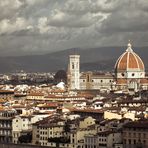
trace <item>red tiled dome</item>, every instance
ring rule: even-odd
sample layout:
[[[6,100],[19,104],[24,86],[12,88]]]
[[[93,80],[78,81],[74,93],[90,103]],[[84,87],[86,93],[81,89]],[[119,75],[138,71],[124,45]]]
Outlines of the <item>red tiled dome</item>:
[[[126,71],[134,69],[135,70],[140,71],[144,71],[145,68],[144,67],[143,61],[141,59],[131,48],[131,44],[128,44],[128,48],[127,48],[126,52],[123,53],[118,59],[115,65],[115,70],[118,71],[123,71],[127,70]]]

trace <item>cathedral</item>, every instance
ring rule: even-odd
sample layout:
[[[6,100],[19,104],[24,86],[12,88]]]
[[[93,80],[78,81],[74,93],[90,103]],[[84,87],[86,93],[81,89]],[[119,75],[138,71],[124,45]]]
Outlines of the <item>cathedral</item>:
[[[126,51],[118,58],[115,64],[114,70],[114,74],[108,73],[87,72],[81,72],[80,74],[80,55],[70,55],[69,58],[69,62],[67,75],[68,81],[68,88],[71,90],[99,90],[103,89],[110,90],[132,90],[136,92],[136,91],[143,90],[148,90],[148,80],[145,75],[145,69],[144,64],[140,57],[133,51],[132,46],[130,43],[128,43]]]

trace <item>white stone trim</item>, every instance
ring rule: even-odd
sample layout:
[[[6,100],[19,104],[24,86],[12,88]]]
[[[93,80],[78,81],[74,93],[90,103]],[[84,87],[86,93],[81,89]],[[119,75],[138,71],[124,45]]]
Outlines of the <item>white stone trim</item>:
[[[119,67],[119,63],[120,65],[121,60],[123,57],[127,52],[124,52],[118,59],[116,62],[114,69],[115,68],[117,67],[118,70]],[[118,65],[117,66],[117,64],[118,64]]]
[[[129,56],[130,52],[126,53],[128,54],[127,57],[127,67],[126,71],[128,71],[129,67]]]
[[[134,52],[134,56],[135,56],[140,60],[142,64],[144,69],[142,70],[145,70],[145,67],[143,62],[141,58]],[[137,64],[139,65],[139,63]],[[137,60],[137,59],[136,58],[136,60]],[[140,68],[141,67],[139,67],[139,68]]]

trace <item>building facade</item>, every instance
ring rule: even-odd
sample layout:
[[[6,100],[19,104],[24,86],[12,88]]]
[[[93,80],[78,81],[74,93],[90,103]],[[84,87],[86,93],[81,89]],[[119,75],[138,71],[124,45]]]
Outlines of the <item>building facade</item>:
[[[128,43],[126,51],[118,58],[115,64],[114,70],[114,74],[109,73],[83,72],[80,73],[80,63],[79,58],[80,60],[80,55],[70,55],[69,65],[68,72],[68,88],[71,90],[79,89],[82,90],[95,90],[93,89],[102,90],[102,89],[109,90],[134,90],[132,91],[147,90],[148,88],[148,80],[145,75],[145,67],[143,62],[139,56],[133,51],[132,46],[130,43]]]
[[[13,110],[9,110],[5,111],[7,110],[4,110],[0,111],[0,143],[12,143],[12,121],[14,117],[16,114],[17,113]]]
[[[115,71],[116,87],[119,89],[132,89],[136,91],[138,91],[140,89],[147,89],[143,84],[145,80],[148,86],[148,82],[146,78],[145,77],[145,67],[143,62],[141,58],[133,51],[132,47],[133,46],[129,43],[127,48],[125,52],[119,57],[115,65]]]
[[[50,116],[47,114],[48,115],[44,114],[42,115],[21,115],[15,116],[12,120],[12,142],[17,144],[20,143],[19,139],[20,137],[28,134],[29,135],[32,131],[32,125],[36,122],[42,120],[44,118]]]
[[[148,121],[132,121],[134,122],[130,122],[124,125],[123,130],[123,141],[124,147],[129,148],[133,148],[137,147],[142,148],[147,148],[148,146]]]
[[[71,55],[69,56],[69,60],[68,75],[68,80],[69,88],[74,90],[75,89],[80,89],[80,55]]]

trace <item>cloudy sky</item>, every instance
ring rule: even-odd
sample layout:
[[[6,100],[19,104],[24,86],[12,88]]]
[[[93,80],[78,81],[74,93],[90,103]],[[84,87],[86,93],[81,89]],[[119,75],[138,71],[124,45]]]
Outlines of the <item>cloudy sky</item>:
[[[117,45],[119,46],[126,45],[129,39],[130,39],[135,46],[148,46],[148,0],[0,0],[0,56],[14,55],[39,54],[48,53],[52,51],[64,50],[65,49],[82,47],[83,48],[91,47],[108,46],[112,46]]]

